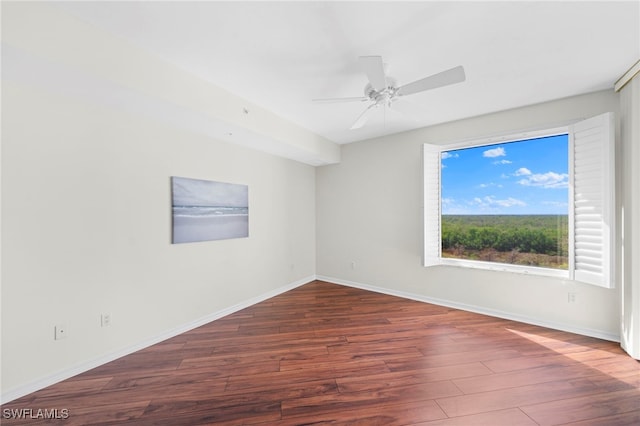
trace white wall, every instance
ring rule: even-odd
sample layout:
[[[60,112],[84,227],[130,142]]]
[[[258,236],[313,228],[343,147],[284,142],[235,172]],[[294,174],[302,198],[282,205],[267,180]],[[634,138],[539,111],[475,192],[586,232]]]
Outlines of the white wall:
[[[63,90],[53,81],[80,75],[51,49],[35,42],[27,49],[22,41],[28,34],[10,34],[10,28],[3,28],[3,43],[8,40],[15,55],[41,61],[50,73],[19,75],[2,73],[2,400],[10,399],[113,356],[261,297],[313,279],[315,272],[315,169],[309,165],[232,144],[123,108],[130,104],[108,103],[91,94]],[[244,184],[249,185],[250,238],[188,244],[171,245],[171,175]],[[22,5],[3,6],[3,19],[28,19],[29,13],[8,16],[8,11],[23,12]],[[207,85],[182,73],[173,84],[201,88]],[[118,49],[106,49],[103,66],[128,64],[117,59]],[[68,338],[54,341],[55,324],[67,325]],[[111,313],[111,327],[100,327],[100,313]],[[3,70],[16,64],[6,62],[3,50]],[[284,124],[277,131],[292,135]],[[142,55],[137,66],[146,66]],[[78,39],[92,34],[77,33]]]
[[[621,198],[621,224],[624,231],[624,238],[620,251],[622,299],[621,345],[633,358],[640,359],[640,264],[638,260],[640,256],[640,84],[640,74],[636,74],[635,77],[631,78],[620,91],[621,107],[621,154],[619,159],[622,197]]]
[[[441,144],[503,133],[513,133],[538,127],[554,127],[565,121],[589,117],[604,112],[618,110],[618,97],[612,90],[552,102],[445,124],[343,146],[341,164],[318,167],[316,188],[317,208],[317,275],[333,281],[354,285],[375,287],[379,290],[447,304],[617,340],[619,335],[619,289],[609,290],[559,279],[443,266],[425,268],[421,266],[422,248],[422,143]],[[577,302],[569,304],[567,296],[568,291],[577,293]]]
[[[131,345],[291,283],[314,276],[315,269],[315,233],[314,167],[181,131],[127,114],[26,87],[4,84],[3,88],[2,159],[2,392]],[[245,184],[249,186],[250,238],[211,242],[171,245],[170,179],[172,175]],[[61,322],[68,326],[68,339],[53,341],[54,325]],[[112,313],[112,326],[100,328],[100,313]]]

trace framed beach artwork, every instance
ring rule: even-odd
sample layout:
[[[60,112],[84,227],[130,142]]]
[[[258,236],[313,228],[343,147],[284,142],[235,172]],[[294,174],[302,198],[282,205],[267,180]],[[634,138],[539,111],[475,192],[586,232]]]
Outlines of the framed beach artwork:
[[[244,185],[179,177],[171,177],[172,193],[172,244],[239,238],[248,237],[248,186]]]

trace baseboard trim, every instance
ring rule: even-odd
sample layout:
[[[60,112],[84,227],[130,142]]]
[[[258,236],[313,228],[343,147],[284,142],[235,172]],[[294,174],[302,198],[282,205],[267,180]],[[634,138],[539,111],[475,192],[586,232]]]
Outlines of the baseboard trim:
[[[90,360],[41,378],[3,393],[0,398],[0,404],[4,404],[77,375],[117,359],[181,334],[238,311],[251,306],[315,280],[315,275],[298,280],[237,304],[207,315],[193,321],[171,329],[133,345],[120,349]]]
[[[578,327],[574,326],[521,315],[515,313],[485,308],[480,306],[471,305],[443,299],[435,298],[403,291],[395,290],[357,282],[327,276],[317,275],[315,279],[332,283],[404,298],[476,313],[548,328],[587,336],[615,342],[620,342],[620,336],[604,331]]]

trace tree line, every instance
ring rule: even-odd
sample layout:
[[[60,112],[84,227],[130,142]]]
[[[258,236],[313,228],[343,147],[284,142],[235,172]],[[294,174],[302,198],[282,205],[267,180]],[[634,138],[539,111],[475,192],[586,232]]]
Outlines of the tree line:
[[[442,249],[482,250],[491,249],[501,252],[517,251],[523,253],[547,254],[553,256],[567,256],[568,250],[568,217],[564,215],[442,215]]]

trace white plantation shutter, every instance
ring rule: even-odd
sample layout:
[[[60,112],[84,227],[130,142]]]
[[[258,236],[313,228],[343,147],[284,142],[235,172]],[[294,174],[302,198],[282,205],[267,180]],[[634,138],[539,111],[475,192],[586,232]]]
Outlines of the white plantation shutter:
[[[570,253],[570,269],[575,280],[609,288],[614,287],[613,271],[614,233],[614,195],[615,191],[614,172],[614,118],[611,112],[576,123],[571,128],[571,145],[573,149],[571,164],[573,173],[573,232],[570,236],[573,240],[573,253]]]
[[[424,184],[424,266],[432,266],[440,264],[441,254],[440,213],[440,187],[441,147],[434,145],[424,144],[423,148]]]
[[[567,274],[570,279],[609,288],[614,287],[615,217],[615,137],[615,125],[613,113],[608,113],[579,122],[562,130],[568,130],[570,137],[569,155],[570,159],[569,173],[570,177],[569,192],[570,201],[569,216],[569,265]],[[442,265],[441,248],[441,146],[423,144],[424,181],[424,266]],[[485,144],[481,142],[477,144],[466,143],[464,147],[477,146]],[[553,129],[550,133],[556,134],[558,129]]]

